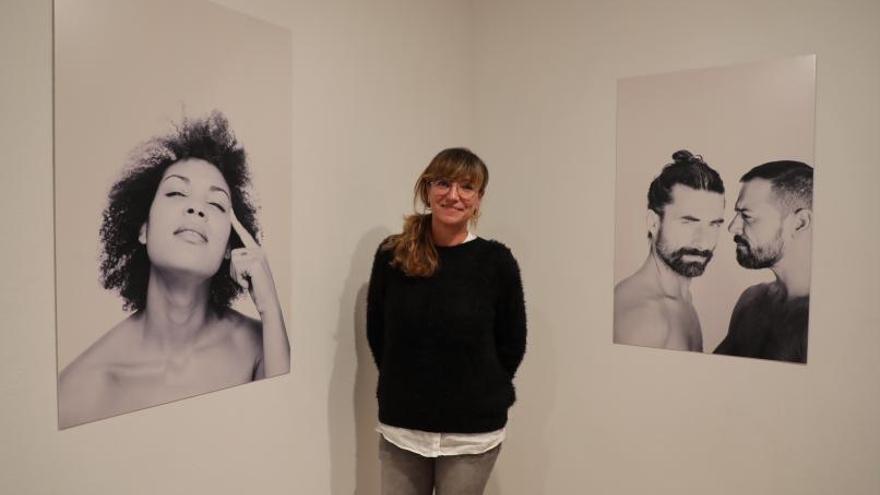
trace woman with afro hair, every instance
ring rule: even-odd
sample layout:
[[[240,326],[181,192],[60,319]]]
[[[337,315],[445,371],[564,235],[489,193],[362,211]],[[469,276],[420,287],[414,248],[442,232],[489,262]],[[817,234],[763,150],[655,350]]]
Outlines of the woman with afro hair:
[[[290,350],[281,308],[268,262],[255,237],[258,233],[254,207],[247,193],[250,183],[245,152],[233,134],[225,117],[216,111],[203,119],[185,120],[171,134],[152,139],[136,151],[122,178],[112,187],[100,230],[101,251],[100,272],[103,287],[118,292],[131,314],[108,331],[61,372],[59,380],[59,425],[63,428],[288,372],[290,365]],[[247,289],[261,319],[249,318],[230,307],[235,298]]]

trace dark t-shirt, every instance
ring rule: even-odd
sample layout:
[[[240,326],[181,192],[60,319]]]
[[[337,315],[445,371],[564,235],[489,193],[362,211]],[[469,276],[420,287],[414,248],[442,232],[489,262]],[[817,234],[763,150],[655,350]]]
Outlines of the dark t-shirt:
[[[807,344],[809,304],[809,296],[799,297],[788,300],[785,288],[776,282],[756,285],[749,288],[741,295],[732,313],[727,336],[715,350],[715,354],[720,354],[805,363],[807,356]]]

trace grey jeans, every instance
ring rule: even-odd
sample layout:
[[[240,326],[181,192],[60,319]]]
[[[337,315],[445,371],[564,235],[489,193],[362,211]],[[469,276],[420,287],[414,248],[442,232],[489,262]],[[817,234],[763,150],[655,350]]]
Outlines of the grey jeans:
[[[397,447],[380,436],[379,455],[381,463],[381,491],[382,495],[449,495],[482,495],[492,469],[500,452],[500,445],[482,454],[443,456],[432,458],[423,456]]]

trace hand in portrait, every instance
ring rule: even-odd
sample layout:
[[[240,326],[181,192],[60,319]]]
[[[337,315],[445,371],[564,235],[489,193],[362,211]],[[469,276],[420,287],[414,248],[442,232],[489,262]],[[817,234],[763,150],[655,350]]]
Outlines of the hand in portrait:
[[[230,275],[242,288],[248,290],[257,311],[260,315],[264,315],[268,311],[280,310],[280,305],[268,260],[262,248],[235,216],[233,211],[230,215],[233,230],[238,236],[244,246],[230,250]]]

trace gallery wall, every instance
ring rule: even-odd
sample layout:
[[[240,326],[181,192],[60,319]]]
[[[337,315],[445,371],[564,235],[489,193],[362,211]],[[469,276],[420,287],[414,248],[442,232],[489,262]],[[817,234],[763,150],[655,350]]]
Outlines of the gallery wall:
[[[880,6],[875,2],[784,2],[672,2],[662,7],[651,1],[340,1],[224,0],[221,4],[291,30],[293,51],[292,314],[288,316],[293,348],[292,374],[59,432],[56,424],[53,243],[51,2],[5,1],[0,4],[0,142],[6,153],[0,176],[5,273],[0,279],[5,331],[0,334],[0,493],[136,494],[141,493],[247,493],[376,494],[375,374],[363,340],[363,300],[372,252],[410,207],[412,181],[434,152],[448,145],[470,145],[488,162],[492,176],[478,232],[511,245],[522,266],[531,331],[528,354],[516,380],[520,399],[512,411],[509,436],[487,494],[642,493],[872,494],[880,490],[880,409],[878,349],[880,345],[880,264],[873,252],[878,241],[880,121]],[[809,364],[804,366],[612,345],[611,336],[616,80],[622,77],[810,54],[817,54],[816,219]]]
[[[470,5],[464,1],[420,2],[297,1],[223,2],[227,7],[290,30],[292,51],[292,209],[291,314],[286,315],[293,348],[292,374],[80,426],[59,432],[56,415],[52,197],[52,3],[48,1],[4,0],[0,9],[0,50],[2,63],[0,121],[4,157],[0,179],[6,274],[1,278],[3,322],[0,368],[0,494],[225,494],[262,493],[351,494],[357,485],[376,488],[375,373],[363,339],[363,298],[373,252],[382,238],[400,226],[403,214],[411,208],[413,180],[436,151],[450,143],[471,145]]]
[[[529,350],[518,380],[520,399],[496,475],[501,493],[668,494],[874,494],[880,492],[880,369],[876,355],[880,345],[880,263],[877,258],[880,164],[880,4],[872,1],[731,2],[727,1],[550,1],[488,0],[475,3],[475,145],[499,171],[489,193],[491,207],[484,216],[483,227],[509,242],[523,267],[531,333]],[[815,220],[808,365],[614,345],[611,340],[616,142],[617,79],[628,77],[807,55],[817,55]],[[729,234],[722,232],[717,249],[733,249]],[[706,109],[706,126],[714,125],[716,116]],[[655,165],[657,171],[670,158],[663,155]]]

